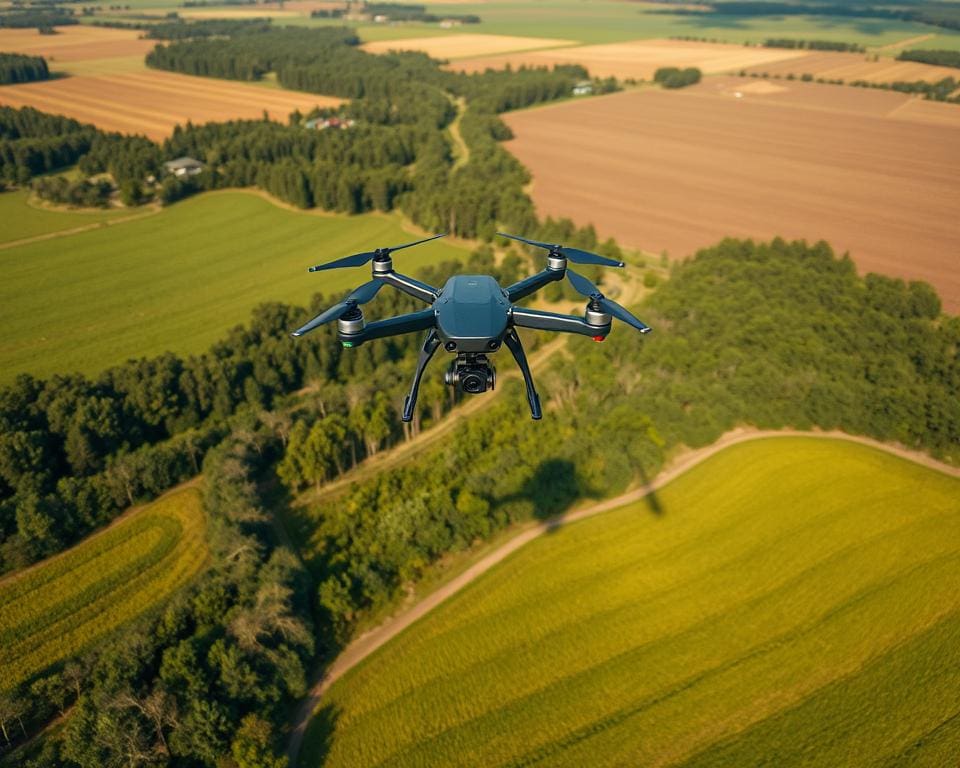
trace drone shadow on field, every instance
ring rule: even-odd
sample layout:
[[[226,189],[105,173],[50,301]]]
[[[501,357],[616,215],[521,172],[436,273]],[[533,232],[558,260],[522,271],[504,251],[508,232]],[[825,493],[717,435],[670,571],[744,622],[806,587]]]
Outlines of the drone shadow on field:
[[[532,509],[532,514],[535,519],[542,521],[560,520],[559,516],[572,505],[577,498],[590,493],[579,476],[576,467],[572,462],[562,459],[548,459],[539,464],[531,477],[525,481],[519,490],[500,499],[500,504],[509,504],[515,502],[526,502]],[[552,530],[557,526],[551,525],[547,530]]]
[[[665,510],[648,474],[642,465],[638,465],[638,470],[643,486],[647,492],[644,496],[643,499],[652,514],[657,518],[665,516]]]

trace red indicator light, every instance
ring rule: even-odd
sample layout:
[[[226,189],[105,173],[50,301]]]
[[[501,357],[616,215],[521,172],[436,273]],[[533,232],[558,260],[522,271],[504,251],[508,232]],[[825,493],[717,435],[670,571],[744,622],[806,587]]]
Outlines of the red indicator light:
[[[599,336],[593,336],[592,339],[596,342],[600,342],[604,341],[605,337],[606,336],[602,336],[598,335]]]

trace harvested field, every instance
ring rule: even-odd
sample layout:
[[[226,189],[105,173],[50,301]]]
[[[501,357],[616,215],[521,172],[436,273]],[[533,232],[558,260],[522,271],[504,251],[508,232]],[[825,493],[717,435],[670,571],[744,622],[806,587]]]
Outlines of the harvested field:
[[[638,40],[629,42],[584,46],[478,58],[463,58],[450,67],[467,72],[483,71],[488,68],[500,69],[506,66],[549,66],[574,63],[584,65],[593,76],[644,79],[651,80],[656,69],[666,66],[697,67],[706,73],[730,72],[757,65],[779,62],[790,59],[802,59],[809,55],[806,51],[747,47],[740,45],[716,44],[668,40]]]
[[[641,90],[505,115],[517,138],[506,144],[534,174],[533,196],[541,214],[568,216],[582,224],[594,222],[601,236],[615,236],[623,243],[681,257],[726,236],[765,238],[776,236],[828,241],[838,252],[848,251],[860,269],[931,282],[939,291],[948,312],[960,312],[960,228],[957,224],[960,196],[960,109],[953,105],[920,103],[901,94],[789,82],[787,93],[735,95],[737,87],[754,81],[732,78],[715,78],[682,92]]]
[[[2,87],[0,91],[0,104],[16,107],[29,106],[43,111],[65,115],[109,130],[144,134],[159,141],[170,135],[175,125],[191,121],[195,123],[241,118],[260,118],[265,110],[275,119],[286,121],[288,115],[296,109],[306,112],[316,106],[333,106],[343,103],[343,99],[231,81],[190,76],[146,69],[142,57],[156,45],[156,41],[138,39],[140,32],[79,26],[60,28],[57,35],[41,36],[34,30],[0,30],[0,50],[46,56],[54,70],[65,70],[71,77],[42,82]]]
[[[421,51],[436,59],[458,59],[534,49],[570,45],[574,45],[575,41],[559,39],[480,34],[459,34],[446,36],[413,38],[398,40],[385,40],[366,43],[361,47],[369,53],[384,53],[392,50]]]
[[[159,141],[170,135],[175,125],[191,121],[195,123],[241,118],[260,118],[265,109],[274,119],[285,120],[296,108],[306,113],[315,106],[333,106],[342,103],[341,99],[280,89],[267,88],[232,81],[195,77],[167,72],[142,70],[138,72],[87,75],[30,84],[7,86],[0,90],[0,103],[14,107],[29,106],[48,112],[62,114],[108,129],[129,133],[141,133]]]
[[[81,25],[59,27],[57,35],[39,35],[36,29],[0,29],[0,51],[42,56],[48,59],[53,70],[63,69],[58,63],[135,56],[144,56],[156,45],[157,41],[141,39],[141,31],[103,28]]]
[[[858,80],[879,83],[886,83],[898,81],[919,81],[936,82],[947,77],[960,78],[960,73],[955,69],[907,61],[899,61],[893,58],[881,57],[873,62],[868,54],[833,52],[812,52],[802,57],[746,68],[747,73],[753,72],[784,76],[792,74],[798,77],[804,74],[812,74],[815,78],[841,79],[847,82]]]

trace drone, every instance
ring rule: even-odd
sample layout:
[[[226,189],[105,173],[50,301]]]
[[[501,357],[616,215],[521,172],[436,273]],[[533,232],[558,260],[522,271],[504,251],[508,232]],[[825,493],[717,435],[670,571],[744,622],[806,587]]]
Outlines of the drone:
[[[405,400],[402,421],[412,421],[423,372],[441,344],[446,352],[456,355],[445,375],[445,382],[468,394],[480,394],[495,388],[496,372],[488,357],[506,343],[522,374],[532,418],[542,419],[542,408],[516,328],[525,328],[581,334],[600,342],[610,333],[613,316],[645,334],[653,330],[619,304],[603,295],[591,281],[567,267],[568,262],[619,267],[625,263],[582,250],[497,232],[498,235],[548,251],[546,269],[504,288],[490,275],[456,275],[449,278],[441,290],[395,271],[391,253],[443,237],[441,233],[418,241],[356,254],[307,269],[311,272],[372,264],[372,279],[292,333],[295,339],[331,321],[338,320],[338,339],[344,348],[353,348],[373,339],[427,330],[419,355],[411,388]],[[564,277],[588,300],[583,317],[555,313],[516,306],[515,302]],[[430,305],[424,309],[366,324],[361,308],[387,284]]]

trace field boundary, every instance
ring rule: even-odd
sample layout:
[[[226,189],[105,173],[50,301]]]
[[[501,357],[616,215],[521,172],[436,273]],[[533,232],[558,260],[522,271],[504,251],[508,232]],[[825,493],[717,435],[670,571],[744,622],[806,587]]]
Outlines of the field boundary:
[[[612,498],[582,507],[521,529],[516,535],[414,605],[403,610],[354,640],[338,655],[320,680],[312,686],[306,698],[298,708],[288,744],[287,755],[290,767],[296,768],[307,727],[323,695],[334,682],[404,630],[525,545],[544,534],[570,523],[577,522],[640,500],[725,449],[741,443],[762,439],[801,437],[841,440],[870,447],[954,477],[960,478],[960,468],[939,461],[923,453],[905,447],[839,431],[763,430],[741,427],[726,433],[711,445],[686,451],[678,455],[650,482]]]

